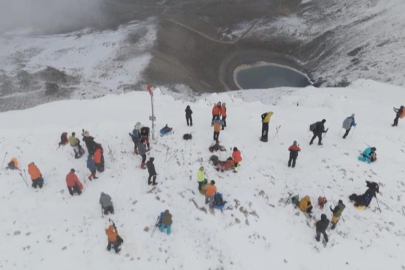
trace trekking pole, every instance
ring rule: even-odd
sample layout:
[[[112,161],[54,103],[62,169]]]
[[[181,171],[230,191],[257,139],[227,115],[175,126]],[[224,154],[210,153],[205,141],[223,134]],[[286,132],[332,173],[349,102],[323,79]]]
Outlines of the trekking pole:
[[[4,163],[7,155],[8,153],[7,151],[4,156],[0,170],[4,169],[3,168]]]
[[[27,178],[25,168],[24,170],[24,174],[26,182],[27,180]]]
[[[384,205],[389,209],[392,211],[393,211],[389,206],[379,199],[378,199],[376,195],[376,199]]]
[[[160,214],[157,219],[151,234],[151,238],[152,238],[155,232],[158,225],[159,220],[160,218]]]
[[[377,205],[378,203],[378,208],[381,214],[381,212],[382,212],[380,207],[379,205],[379,201],[376,196]]]
[[[276,127],[276,132],[272,140],[273,141],[277,135],[278,136],[279,129],[281,128],[281,125],[277,127]],[[279,137],[278,137],[279,138]]]
[[[353,131],[350,137],[351,138],[352,138],[354,133],[356,129],[356,126],[355,126]]]
[[[324,137],[323,135],[323,138],[324,140],[328,132],[329,128],[326,130]]]
[[[29,187],[28,183],[26,181],[23,176],[21,172],[20,171],[20,175],[24,182],[26,183],[27,187]]]
[[[285,203],[284,207],[285,207],[291,197],[293,193],[289,193],[289,196]]]

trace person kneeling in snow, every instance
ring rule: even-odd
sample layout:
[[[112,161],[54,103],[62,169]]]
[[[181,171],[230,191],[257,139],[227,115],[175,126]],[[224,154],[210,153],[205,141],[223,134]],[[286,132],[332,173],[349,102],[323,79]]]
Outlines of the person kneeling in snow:
[[[76,193],[79,195],[81,195],[83,187],[82,183],[80,182],[75,173],[75,171],[74,169],[70,169],[72,170],[67,174],[66,179],[67,187],[70,194],[72,196]]]
[[[216,170],[218,171],[221,170],[221,172],[223,172],[230,169],[234,169],[235,164],[234,160],[230,157],[225,161],[219,161],[216,166]]]
[[[72,132],[72,136],[69,139],[70,144],[74,151],[76,159],[81,157],[85,152],[83,148],[82,148],[80,144],[80,140],[79,139],[75,137],[75,132]]]
[[[371,162],[375,162],[377,158],[376,149],[375,147],[367,147],[363,152],[358,158],[359,161],[367,162],[369,165]]]
[[[299,206],[300,210],[307,213],[311,213],[311,212],[313,208],[312,204],[311,203],[310,198],[308,195],[306,196],[299,202]]]
[[[371,202],[373,197],[376,197],[376,193],[379,193],[379,186],[377,183],[373,182],[366,181],[366,184],[368,188],[364,194],[359,196],[360,195],[353,194],[349,196],[349,198],[350,200],[355,202],[355,207],[363,206],[368,207]]]
[[[162,233],[164,230],[165,229],[167,229],[167,235],[170,235],[171,231],[171,226],[173,222],[172,221],[172,216],[169,212],[169,210],[165,210],[165,212],[162,212],[160,216],[160,224],[159,229]]]
[[[320,239],[320,235],[323,234],[326,244],[328,241],[328,235],[326,234],[326,230],[328,227],[330,221],[327,218],[325,214],[322,214],[321,216],[321,220],[316,222],[316,238],[315,238],[319,243]]]
[[[12,158],[8,164],[8,166],[4,169],[9,170],[7,169],[13,170],[18,169],[16,170],[20,170],[19,167],[18,160],[16,158]]]
[[[58,145],[59,146],[58,148],[61,146],[63,146],[67,144],[68,143],[68,139],[67,137],[68,133],[67,132],[63,132],[61,136],[61,140]]]
[[[100,197],[99,202],[101,204],[102,210],[103,210],[105,215],[108,215],[109,213],[114,214],[114,210],[112,200],[110,196],[109,195],[102,192]]]

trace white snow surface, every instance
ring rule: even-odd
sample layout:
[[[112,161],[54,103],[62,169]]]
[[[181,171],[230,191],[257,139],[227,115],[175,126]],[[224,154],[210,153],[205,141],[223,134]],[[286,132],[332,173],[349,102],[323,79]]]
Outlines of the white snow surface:
[[[133,153],[133,144],[128,134],[138,121],[149,125],[150,97],[146,91],[117,95],[109,95],[95,100],[72,100],[53,102],[22,111],[11,111],[0,114],[0,158],[8,151],[7,161],[12,157],[18,157],[24,170],[33,160],[42,172],[46,185],[39,191],[25,185],[18,172],[1,170],[0,204],[2,208],[0,222],[0,268],[5,269],[209,269],[340,269],[403,269],[405,265],[403,253],[405,246],[403,198],[405,187],[403,159],[405,154],[404,122],[400,121],[398,128],[391,127],[394,116],[392,108],[400,100],[405,100],[405,88],[360,79],[349,88],[313,88],[297,89],[276,97],[277,102],[244,101],[246,96],[267,94],[270,101],[272,91],[237,92],[210,95],[191,104],[160,93],[155,91],[157,124],[158,130],[166,124],[174,128],[174,133],[152,142],[152,149],[148,155],[154,157],[159,183],[156,190],[148,194],[147,172],[139,168],[141,158]],[[71,197],[66,189],[65,176],[73,167],[82,182],[88,174],[85,155],[76,161],[69,145],[56,150],[60,135],[63,131],[81,133],[82,128],[88,130],[105,149],[106,169],[96,181],[86,181],[83,195]],[[211,106],[216,101],[226,102],[228,110],[228,128],[220,134],[220,142],[228,148],[236,146],[242,151],[243,163],[238,173],[217,171],[208,163],[211,153],[207,150],[212,141]],[[302,196],[309,195],[314,205],[314,215],[318,220],[322,212],[331,218],[332,199],[345,201],[346,208],[336,230],[328,231],[330,240],[326,248],[315,240],[314,220],[309,220],[289,203],[284,207],[289,191]],[[112,218],[125,242],[119,255],[106,251],[107,239],[104,231],[107,227],[108,217],[102,218],[98,201],[101,191],[112,196],[116,211]],[[209,212],[197,189],[196,172],[201,165],[206,167],[208,178],[216,181],[218,189],[228,202],[224,211]],[[393,210],[380,203],[381,213],[375,199],[365,211],[356,210],[347,199],[351,193],[364,193],[366,180],[379,182],[381,191],[378,197]],[[158,214],[168,208],[174,217],[171,236],[157,231],[152,239],[144,227],[152,228]],[[308,131],[309,124],[324,118],[329,129],[322,147],[308,145],[311,135]],[[352,131],[353,137],[343,140],[339,134],[343,120],[352,113],[356,114],[357,128]],[[261,122],[260,115],[268,111],[274,111],[270,124],[269,144],[260,142]],[[367,144],[377,147],[378,161],[371,165],[357,161],[359,152],[365,149]],[[287,168],[288,147],[297,139],[302,149],[295,169]],[[187,127],[183,110],[189,104],[193,110],[194,127]],[[323,212],[316,205],[317,197],[325,195],[329,200]],[[183,141],[182,134],[194,131],[193,140]],[[274,138],[276,126],[281,126],[279,134]],[[112,161],[109,148],[117,161]]]

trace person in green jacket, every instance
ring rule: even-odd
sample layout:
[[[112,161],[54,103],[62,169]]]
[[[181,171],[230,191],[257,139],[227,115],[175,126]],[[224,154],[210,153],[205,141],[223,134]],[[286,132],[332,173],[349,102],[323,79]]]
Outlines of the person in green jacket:
[[[198,189],[201,193],[201,191],[204,185],[206,185],[207,181],[206,176],[204,172],[204,168],[205,167],[201,166],[197,173]]]
[[[342,213],[345,208],[345,206],[342,201],[343,200],[339,200],[338,203],[338,204],[333,210],[331,205],[330,207],[330,211],[331,210],[333,214],[332,219],[332,225],[331,229],[335,229],[336,227],[336,225],[339,220]]]

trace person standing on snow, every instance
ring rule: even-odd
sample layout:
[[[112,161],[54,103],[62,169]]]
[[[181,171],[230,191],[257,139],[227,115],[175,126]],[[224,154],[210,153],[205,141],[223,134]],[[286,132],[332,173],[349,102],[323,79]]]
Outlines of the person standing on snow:
[[[84,141],[89,154],[92,155],[93,155],[95,150],[95,146],[96,146],[94,141],[94,137],[90,136],[89,131],[85,131],[83,128],[82,131],[83,141]]]
[[[152,185],[157,185],[156,180],[157,175],[154,164],[154,158],[152,157],[151,156],[149,160],[146,164],[146,166],[148,170],[149,175],[148,180],[148,185],[154,184]],[[153,182],[152,184],[151,180],[153,176]]]
[[[313,136],[310,142],[310,145],[312,145],[315,138],[318,137],[318,145],[323,145],[322,142],[322,134],[327,132],[329,130],[325,130],[325,126],[324,125],[326,121],[324,118],[323,120],[312,125],[316,125],[314,129],[312,130],[314,135]]]
[[[115,251],[117,253],[121,252],[120,251],[119,246],[118,240],[117,242],[119,236],[116,228],[114,224],[114,222],[112,226],[111,224],[105,231],[108,238],[108,243],[107,250],[110,251],[112,246]]]
[[[352,116],[346,118],[343,123],[342,126],[342,128],[346,130],[345,135],[344,133],[343,139],[345,139],[349,133],[352,127],[355,127],[357,125],[355,121],[355,114],[350,115]]]
[[[150,146],[149,139],[150,131],[149,127],[142,127],[141,130],[141,138],[146,144],[149,150],[150,150]]]
[[[215,185],[215,181],[213,180],[211,180],[210,185],[209,183],[206,187],[206,192],[205,196],[206,196],[205,200],[205,204],[209,204],[209,207],[212,208],[213,206],[213,204],[214,196],[217,191],[217,187]]]
[[[297,141],[294,141],[292,145],[288,148],[288,150],[290,153],[288,164],[288,167],[291,167],[292,164],[292,168],[294,168],[296,164],[296,160],[298,156],[299,151],[301,151],[301,150],[298,144],[297,146]]]
[[[75,132],[72,132],[72,134],[69,138],[69,140],[70,144],[74,151],[76,159],[81,157],[84,153],[84,151],[81,146],[80,144],[80,140],[79,139],[75,137]]]
[[[31,162],[28,166],[28,172],[31,178],[32,182],[32,187],[36,189],[38,185],[42,190],[44,180],[40,171],[36,165],[35,166],[34,162]]]
[[[394,109],[393,107],[395,114],[396,112],[396,119],[395,117],[394,122],[392,126],[395,127],[393,126],[398,126],[398,122],[399,118],[403,118],[405,117],[405,113],[404,106],[400,106],[400,108],[398,109],[394,107]]]
[[[212,114],[213,116],[211,125],[213,126],[214,124],[214,120],[218,120],[218,121],[220,120],[221,110],[221,102],[217,102],[219,103],[215,104],[212,110]]]
[[[83,187],[82,183],[80,182],[75,173],[75,171],[74,169],[70,169],[72,170],[67,174],[66,179],[67,187],[70,194],[72,196],[76,193],[79,195],[81,195]]]
[[[226,124],[227,112],[226,103],[224,103],[226,102],[222,103],[221,109],[222,121],[222,130],[224,130],[224,128],[228,125]]]
[[[240,164],[242,160],[241,153],[238,149],[239,148],[235,147],[233,149],[232,158],[235,164],[234,165],[234,172],[238,172]]]
[[[90,170],[91,174],[88,178],[91,182],[92,180],[93,179],[99,179],[96,176],[96,166],[91,155],[88,155],[87,164],[87,168]]]
[[[221,120],[214,120],[214,132],[213,137],[214,141],[218,142],[219,136],[221,129]]]
[[[165,210],[165,212],[162,212],[160,216],[160,222],[161,224],[159,229],[161,233],[162,231],[163,233],[164,229],[167,229],[167,235],[170,235],[171,231],[171,226],[173,222],[172,220],[172,216],[169,211],[170,210]]]
[[[328,241],[328,235],[326,234],[326,230],[328,227],[330,221],[327,218],[325,214],[322,214],[321,216],[321,220],[316,222],[316,236],[315,238],[319,243],[320,239],[320,235],[323,234],[325,242],[327,243]]]
[[[273,114],[274,113],[270,111],[270,112],[265,113],[261,115],[262,123],[262,130],[261,141],[264,142],[268,142],[268,134],[270,118],[271,118]]]
[[[130,137],[131,135],[132,140],[134,143],[134,150],[135,154],[138,154],[137,144],[139,141],[140,135],[136,128],[136,125],[135,127],[132,132],[133,133],[129,133]]]
[[[197,173],[198,189],[201,192],[203,185],[206,185],[207,181],[206,176],[204,172],[204,168],[205,167],[201,166]]]
[[[193,112],[192,111],[190,107],[191,106],[187,106],[185,110],[186,116],[187,126],[193,126],[192,117]]]
[[[338,202],[338,206],[337,204],[333,210],[331,205],[330,207],[330,211],[331,210],[333,214],[332,219],[332,226],[331,228],[332,230],[336,228],[337,223],[339,220],[342,213],[345,208],[345,206],[342,201],[343,200],[339,200]]]
[[[101,195],[99,201],[100,204],[104,213],[104,215],[108,215],[109,213],[114,214],[114,210],[112,200],[110,196],[109,195],[102,192],[101,191]]]
[[[145,165],[146,159],[146,153],[147,151],[145,146],[144,141],[142,138],[140,141],[139,140],[137,146],[139,155],[141,155],[142,159],[141,165],[140,165],[142,169],[143,169],[147,168],[145,167],[146,163]]]

